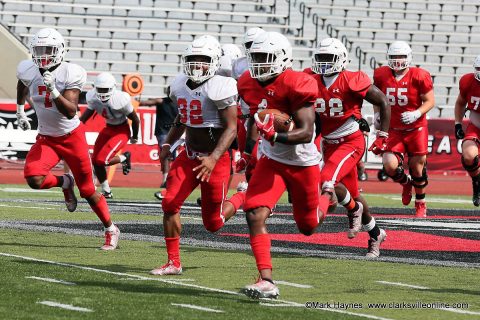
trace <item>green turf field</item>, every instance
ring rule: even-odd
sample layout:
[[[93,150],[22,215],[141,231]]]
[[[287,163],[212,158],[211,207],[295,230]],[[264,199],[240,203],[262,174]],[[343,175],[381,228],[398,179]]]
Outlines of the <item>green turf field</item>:
[[[428,266],[368,261],[326,259],[274,253],[275,279],[284,282],[279,284],[280,294],[279,301],[253,301],[237,293],[242,287],[253,282],[257,274],[253,258],[249,252],[217,250],[200,247],[182,246],[184,272],[182,276],[165,278],[150,276],[148,271],[164,262],[166,253],[163,244],[154,242],[121,240],[121,249],[111,252],[96,250],[102,242],[100,230],[97,237],[61,233],[32,231],[0,228],[0,319],[270,319],[427,319],[478,319],[480,315],[480,292],[478,285],[480,278],[478,269]],[[62,200],[61,191],[25,193],[14,188],[29,188],[25,186],[0,185],[0,221],[43,220],[69,220],[98,221],[88,210],[68,214],[62,204],[39,201],[43,199]],[[154,189],[130,189],[114,188],[116,200],[153,200]],[[161,221],[161,211],[158,216],[133,214],[115,214],[115,221]],[[393,206],[396,201],[384,195],[367,195],[367,199],[375,206]],[[431,308],[433,303],[452,306],[456,303],[461,304],[456,312]],[[330,310],[306,308],[305,304],[326,307]],[[88,205],[81,203],[79,209],[88,209]],[[32,198],[39,202],[20,202]],[[453,205],[439,202],[437,207]],[[399,283],[416,287],[399,286],[394,283]],[[51,306],[52,302],[63,306]],[[192,219],[187,215],[181,219]],[[387,306],[372,305],[383,303]],[[73,310],[64,308],[81,308]]]

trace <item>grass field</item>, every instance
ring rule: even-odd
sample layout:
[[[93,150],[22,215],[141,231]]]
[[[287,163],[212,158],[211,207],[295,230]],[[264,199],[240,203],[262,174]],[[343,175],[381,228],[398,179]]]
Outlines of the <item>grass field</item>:
[[[160,241],[122,240],[120,249],[110,253],[97,250],[102,241],[100,231],[85,235],[66,232],[47,232],[6,227],[6,223],[27,222],[39,224],[43,221],[61,221],[67,225],[73,221],[98,222],[83,202],[79,207],[79,211],[72,214],[66,212],[62,204],[45,200],[62,200],[61,192],[21,192],[26,186],[0,185],[0,222],[5,224],[0,229],[0,319],[272,319],[360,319],[364,318],[383,319],[475,319],[480,317],[480,275],[477,268],[441,267],[361,260],[329,259],[286,254],[273,254],[273,264],[281,295],[277,301],[253,301],[238,293],[242,287],[254,281],[257,274],[253,258],[249,251],[211,249],[204,246],[182,246],[184,272],[182,276],[165,278],[149,276],[148,271],[165,262],[165,247]],[[115,188],[115,200],[153,201],[153,189],[127,189]],[[161,221],[160,205],[158,216],[133,213],[113,214],[115,220],[125,223],[142,221],[146,223]],[[393,200],[397,195],[365,195],[372,206],[396,207],[399,200]],[[472,208],[468,203],[431,202],[431,207]],[[448,304],[450,308],[442,309],[420,304]],[[183,221],[196,220],[196,216],[185,214]],[[314,303],[326,309],[306,308]],[[463,199],[441,196],[439,200]],[[25,199],[37,199],[26,203]],[[195,193],[190,200],[197,199]]]

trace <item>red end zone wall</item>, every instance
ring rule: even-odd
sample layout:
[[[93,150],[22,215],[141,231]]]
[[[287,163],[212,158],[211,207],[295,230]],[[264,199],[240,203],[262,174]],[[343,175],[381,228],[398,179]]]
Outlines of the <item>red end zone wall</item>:
[[[454,132],[454,119],[429,119],[429,142],[428,169],[436,171],[463,171],[460,160],[461,154],[461,143],[455,139]],[[125,149],[132,152],[132,162],[136,163],[153,164],[158,164],[158,152],[157,141],[154,133],[156,120],[155,108],[138,107],[137,111],[141,124],[138,144],[132,145],[129,143]],[[5,128],[12,129],[16,128],[16,105],[12,103],[0,103],[0,129]],[[99,131],[104,127],[105,123],[104,119],[100,115],[95,115],[86,123],[87,139],[92,146]],[[367,163],[376,164],[380,166],[381,159],[369,152],[366,156]],[[27,105],[26,110],[27,114],[32,120],[32,129],[36,129],[36,115]],[[367,140],[368,147],[372,142],[372,134]],[[83,105],[80,108],[83,112],[87,106]]]

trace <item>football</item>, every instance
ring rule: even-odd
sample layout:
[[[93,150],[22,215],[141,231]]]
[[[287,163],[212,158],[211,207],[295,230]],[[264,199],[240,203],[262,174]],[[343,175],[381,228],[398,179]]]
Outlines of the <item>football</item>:
[[[264,109],[258,113],[258,118],[259,116],[260,121],[264,121],[266,115],[269,114],[273,114],[274,116],[274,125],[275,131],[280,132],[287,132],[293,130],[295,127],[294,121],[290,115],[284,112],[277,109]]]

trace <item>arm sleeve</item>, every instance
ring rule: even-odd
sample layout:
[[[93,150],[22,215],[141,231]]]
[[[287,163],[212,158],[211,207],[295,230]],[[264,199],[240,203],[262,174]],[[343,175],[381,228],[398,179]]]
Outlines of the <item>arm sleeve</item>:
[[[420,69],[419,68],[419,72],[417,76],[417,80],[420,94],[424,94],[432,90],[433,88],[433,83],[432,79],[430,75],[426,70]]]
[[[80,66],[71,63],[70,67],[68,77],[66,84],[65,89],[77,89],[81,90],[86,81],[87,75],[85,69],[84,69]]]
[[[361,96],[364,99],[368,91],[372,84],[368,76],[364,72],[360,71],[354,73],[353,77],[351,78],[350,79],[348,83],[350,90]]]
[[[292,113],[299,109],[308,105],[313,105],[317,98],[319,94],[319,92],[317,83],[313,77],[305,73],[298,72],[292,82],[290,79],[285,79],[290,86],[288,89],[291,94],[289,94],[290,106]]]

